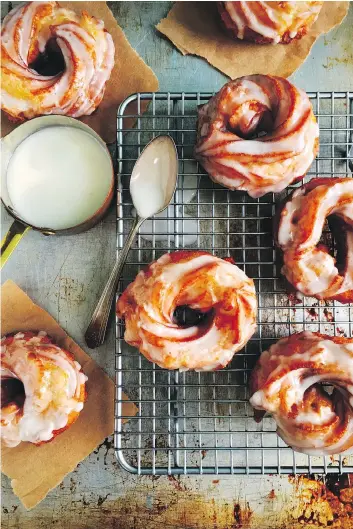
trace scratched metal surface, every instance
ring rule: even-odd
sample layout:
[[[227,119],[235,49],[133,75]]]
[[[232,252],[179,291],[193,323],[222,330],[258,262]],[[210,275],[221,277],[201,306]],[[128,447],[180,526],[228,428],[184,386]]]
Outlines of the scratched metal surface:
[[[2,478],[2,527],[10,529],[36,529],[51,527],[73,529],[105,527],[110,528],[211,528],[216,529],[244,527],[265,528],[301,528],[308,523],[327,527],[352,527],[352,489],[347,477],[324,486],[321,482],[307,479],[293,479],[281,476],[251,477],[186,477],[179,480],[172,478],[137,478],[122,471],[114,459],[112,439],[108,439],[32,511],[26,512],[14,495],[8,479]],[[36,233],[29,233],[21,243],[2,273],[2,282],[11,277],[38,303],[51,313],[75,340],[84,347],[83,334],[93,308],[112,265],[115,255],[115,219],[113,209],[104,221],[87,233],[71,237],[49,238]],[[172,2],[110,2],[109,4],[131,43],[158,76],[161,90],[186,91],[215,91],[226,81],[226,77],[198,57],[183,57],[171,44],[154,30],[154,26],[169,10]],[[353,5],[349,15],[341,26],[317,42],[307,60],[292,77],[293,81],[306,90],[353,90],[353,51],[352,47]],[[114,346],[113,325],[111,325],[106,342],[100,349],[90,352],[96,361],[112,376],[114,372]],[[2,234],[9,227],[11,220],[2,207]],[[2,14],[8,10],[8,2],[1,2]]]

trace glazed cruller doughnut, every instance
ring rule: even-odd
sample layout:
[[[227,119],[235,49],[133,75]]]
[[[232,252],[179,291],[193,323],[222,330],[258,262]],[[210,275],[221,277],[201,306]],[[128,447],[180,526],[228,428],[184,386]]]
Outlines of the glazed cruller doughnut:
[[[111,36],[104,28],[103,22],[83,12],[81,16],[70,10],[60,7],[57,2],[30,2],[13,9],[5,18],[2,25],[1,38],[2,109],[14,120],[30,119],[36,116],[48,114],[62,114],[75,117],[91,114],[100,103],[103,97],[106,83],[110,76],[114,63],[114,44]],[[41,53],[45,52],[47,44],[54,43],[61,51],[65,65],[64,70],[56,75],[43,76],[37,73],[31,66]]]
[[[290,283],[303,294],[321,299],[332,299],[345,303],[353,302],[353,178],[315,178],[295,191],[289,196],[277,213],[275,219],[275,231],[276,243],[282,251],[284,264],[282,272]],[[326,218],[334,234],[337,251],[337,259],[333,257],[325,246],[319,244]]]
[[[117,315],[125,319],[126,330],[124,338],[130,344],[138,348],[147,359],[166,369],[195,370],[213,370],[225,367],[230,361],[235,353],[243,347],[255,331],[257,302],[253,281],[246,276],[244,272],[232,263],[201,251],[177,251],[163,256],[149,266],[146,271],[141,271],[119,299],[117,305]],[[188,326],[182,325],[175,320],[175,312],[184,306],[197,311],[205,316],[200,322]]]
[[[218,7],[222,20],[230,35],[238,39],[264,44],[268,43],[275,44],[279,43],[288,44],[294,39],[300,38],[307,33],[307,31],[317,18],[323,5],[322,1],[228,1],[224,2],[218,2]]]
[[[262,353],[252,373],[250,381],[251,403],[256,410],[255,415],[258,419],[268,411],[277,422],[277,432],[284,441],[295,450],[311,455],[328,455],[341,453],[353,447],[353,339],[341,337],[333,337],[305,331],[280,340]],[[332,395],[325,390],[323,384],[331,384],[334,388]]]
[[[199,108],[197,138],[194,155],[215,182],[231,189],[247,191],[251,197],[258,198],[269,192],[278,193],[291,184],[301,179],[308,170],[318,150],[319,130],[308,95],[283,78],[264,75],[252,75],[237,79],[228,83],[207,103]]]
[[[49,441],[69,427],[78,417],[83,408],[86,395],[85,384],[87,378],[82,371],[79,363],[75,361],[71,353],[54,344],[51,338],[44,332],[20,332],[14,335],[5,336],[1,341],[1,383],[2,387],[1,430],[1,436],[5,444],[12,447],[17,446],[22,440],[37,444]],[[16,391],[10,389],[15,387]]]

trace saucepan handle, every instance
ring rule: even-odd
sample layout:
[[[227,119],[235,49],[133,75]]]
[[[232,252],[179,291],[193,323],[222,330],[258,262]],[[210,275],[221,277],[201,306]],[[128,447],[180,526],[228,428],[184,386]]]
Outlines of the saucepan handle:
[[[10,227],[8,231],[5,236],[1,242],[1,268],[3,267],[14,250],[15,248],[27,231],[32,229],[24,224],[17,220],[15,220]]]

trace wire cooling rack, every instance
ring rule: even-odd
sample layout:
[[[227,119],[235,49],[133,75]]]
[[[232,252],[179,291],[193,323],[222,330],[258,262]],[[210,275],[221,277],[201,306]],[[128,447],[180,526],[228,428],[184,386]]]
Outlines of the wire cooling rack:
[[[260,424],[254,422],[252,409],[248,402],[248,380],[250,372],[260,352],[280,338],[305,329],[340,336],[352,336],[353,307],[334,302],[319,302],[313,298],[298,299],[286,291],[274,245],[271,227],[276,205],[287,192],[276,196],[269,194],[259,199],[252,199],[246,193],[229,191],[213,183],[192,156],[196,135],[197,105],[205,103],[213,93],[145,93],[131,96],[120,107],[118,117],[117,151],[119,167],[117,252],[132,224],[132,203],[128,188],[132,168],[143,147],[158,134],[170,134],[177,144],[179,159],[179,178],[174,200],[165,218],[148,221],[136,239],[127,261],[117,295],[133,280],[140,269],[166,252],[182,248],[198,248],[212,252],[220,257],[232,256],[239,267],[254,279],[258,295],[258,328],[254,336],[226,369],[212,373],[180,372],[163,370],[147,361],[139,352],[123,341],[123,323],[117,319],[115,448],[118,460],[125,469],[138,474],[245,474],[353,472],[353,456],[329,457],[311,457],[293,452],[277,435],[274,421],[266,416]],[[309,171],[305,181],[315,176],[351,176],[352,166],[348,154],[352,141],[353,93],[309,93],[320,128],[320,152]],[[138,405],[138,413],[123,427],[122,389]],[[327,242],[334,243],[328,231],[324,236]]]

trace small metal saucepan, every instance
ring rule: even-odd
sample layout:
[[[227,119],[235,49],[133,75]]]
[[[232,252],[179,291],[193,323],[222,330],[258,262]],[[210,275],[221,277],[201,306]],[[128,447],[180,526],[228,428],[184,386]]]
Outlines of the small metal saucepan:
[[[1,140],[1,200],[9,214],[15,219],[1,243],[1,267],[4,265],[19,242],[28,230],[33,229],[47,235],[76,234],[87,230],[94,226],[103,216],[107,210],[113,197],[114,191],[114,172],[111,157],[106,145],[97,133],[88,126],[72,118],[55,115],[39,117],[26,122],[18,127]],[[7,170],[11,157],[18,145],[29,136],[44,128],[56,126],[74,127],[81,129],[96,138],[105,150],[111,165],[111,181],[109,189],[104,199],[97,210],[90,212],[88,218],[79,224],[68,228],[57,230],[53,229],[49,226],[45,227],[31,225],[22,218],[14,208],[8,192]]]

